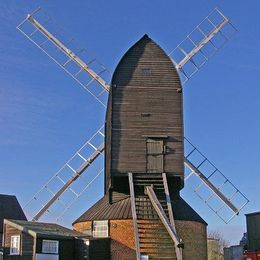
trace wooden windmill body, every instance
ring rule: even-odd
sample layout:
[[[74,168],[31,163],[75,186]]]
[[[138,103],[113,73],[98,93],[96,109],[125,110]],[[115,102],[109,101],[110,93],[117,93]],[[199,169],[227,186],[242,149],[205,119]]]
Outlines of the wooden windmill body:
[[[169,58],[159,46],[146,36],[139,40],[124,56],[115,70],[112,80],[112,88],[109,96],[106,120],[106,161],[106,191],[111,187],[120,192],[122,178],[127,177],[128,172],[137,173],[161,173],[165,172],[169,178],[175,178],[181,187],[184,179],[184,175],[183,170],[184,166],[182,102],[181,83],[177,72],[172,62]]]

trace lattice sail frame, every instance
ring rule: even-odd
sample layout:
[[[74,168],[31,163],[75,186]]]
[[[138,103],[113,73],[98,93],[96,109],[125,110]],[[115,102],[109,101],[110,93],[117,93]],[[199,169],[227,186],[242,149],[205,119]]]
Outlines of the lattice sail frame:
[[[55,20],[48,15],[46,11],[41,8],[38,8],[17,26],[17,29],[39,48],[67,73],[74,79],[99,102],[105,107],[110,87],[104,79],[110,80],[111,74],[107,68],[95,58],[84,48],[80,47],[80,46],[73,37],[69,36],[58,24]],[[58,34],[59,39],[55,38]]]
[[[103,157],[101,161],[97,159],[103,154],[104,148],[104,128],[103,126],[70,158],[32,198],[24,207],[25,212],[30,216],[33,221],[37,221],[47,213],[51,214],[57,222],[73,204],[86,190],[103,172]],[[82,174],[88,168],[88,174],[83,176]],[[58,202],[62,208],[56,206]],[[81,182],[77,181],[79,178]],[[52,212],[58,210],[58,212]]]
[[[220,171],[219,171],[217,167],[202,154],[189,140],[185,138],[185,156],[184,160],[185,170],[185,183],[197,194],[200,199],[206,203],[208,207],[214,211],[225,223],[229,223],[246,205],[249,201],[242,192],[240,192],[236,186]]]
[[[42,8],[38,8],[17,26],[17,29],[38,47],[67,73],[73,78],[87,91],[105,107],[110,87],[103,78],[106,77],[112,78],[110,72],[99,62],[83,48],[79,47],[74,38],[68,36],[65,32]],[[87,174],[90,178],[80,191],[76,191],[71,187],[78,178],[83,179],[82,173],[95,163],[95,159],[104,151],[104,142],[100,142],[99,145],[93,145],[93,140],[100,135],[104,137],[103,127],[94,134],[90,140],[86,142],[58,172],[48,181],[25,207],[27,214],[32,216],[32,219],[36,221],[47,213],[54,215],[55,219],[58,221],[71,206],[83,193],[96,178],[102,173],[103,169],[96,170],[96,175]],[[169,55],[174,63],[182,78],[183,85],[204,65],[211,55],[206,55],[204,49],[208,46],[213,46],[214,54],[223,44],[218,47],[212,42],[219,35],[225,38],[224,44],[228,38],[223,30],[228,27],[235,31],[235,27],[231,24],[228,18],[216,8],[172,51]],[[63,209],[57,214],[52,214],[52,208],[55,208],[56,202],[62,205]],[[81,156],[81,152],[87,147],[93,149],[93,152],[87,156]],[[231,203],[227,203],[230,208],[237,214],[242,207],[238,209]],[[71,164],[78,159],[83,161],[74,169]],[[196,174],[197,169],[185,179],[190,179],[191,175],[195,175],[200,178],[203,174]],[[73,194],[73,198],[69,201],[66,196],[67,191]],[[196,169],[193,164],[187,164],[189,155],[185,160],[186,168],[192,166]],[[66,180],[62,179],[65,171],[70,171]],[[185,68],[191,64],[194,70],[190,72]],[[197,57],[199,54],[204,60],[198,64]],[[192,37],[197,31],[201,34],[197,39]],[[46,193],[50,194],[50,198],[45,197],[41,199],[41,195]],[[51,188],[52,184],[57,187],[57,181],[61,186],[55,189]],[[33,213],[31,205],[35,203],[36,208]],[[178,60],[178,51],[183,56]],[[187,49],[187,42],[193,47]],[[217,21],[213,20],[214,15],[218,17]],[[207,30],[203,29],[204,24],[206,24]],[[53,35],[59,35],[59,40]],[[62,198],[66,198],[65,203]]]
[[[178,44],[176,48],[169,53],[169,56],[172,60],[176,68],[179,72],[183,85],[196,73],[200,70],[203,65],[224,45],[237,30],[227,17],[216,7],[197,27],[179,44]]]

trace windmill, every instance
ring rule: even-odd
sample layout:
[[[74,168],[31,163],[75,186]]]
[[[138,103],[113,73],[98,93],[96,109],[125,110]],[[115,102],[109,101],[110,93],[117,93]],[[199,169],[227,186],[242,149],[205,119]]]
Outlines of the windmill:
[[[109,199],[111,203],[121,200],[128,196],[130,200],[134,227],[136,255],[139,260],[144,252],[140,249],[143,242],[139,233],[140,227],[138,207],[147,208],[142,214],[156,214],[167,231],[167,235],[174,243],[177,259],[182,259],[182,242],[176,230],[171,199],[173,193],[181,190],[186,182],[191,184],[193,191],[220,217],[227,223],[248,203],[247,198],[188,140],[183,137],[182,114],[182,87],[209,59],[229,38],[230,34],[236,30],[229,20],[219,9],[215,8],[167,57],[165,71],[170,74],[174,75],[170,83],[174,88],[165,92],[177,100],[178,118],[175,118],[178,131],[159,135],[150,131],[149,135],[137,133],[145,140],[145,170],[139,171],[138,162],[133,162],[131,156],[124,158],[123,163],[118,159],[114,164],[112,160],[106,160],[105,192],[109,194]],[[70,47],[73,42],[58,38],[60,31],[52,28],[53,20],[40,7],[27,17],[17,28],[29,39],[33,42],[98,101],[105,108],[108,99],[107,119],[105,130],[102,126],[41,189],[26,206],[32,214],[31,219],[37,221],[47,213],[51,213],[52,208],[58,203],[64,205],[64,210],[59,212],[58,220],[72,204],[103,171],[99,169],[88,184],[80,191],[76,191],[72,186],[88,173],[104,151],[107,159],[111,156],[113,147],[119,145],[116,141],[121,141],[120,145],[124,148],[123,139],[124,134],[116,139],[110,122],[117,111],[112,112],[113,98],[118,98],[116,102],[121,103],[120,88],[128,84],[131,80],[128,74],[121,78],[127,68],[139,64],[134,56],[131,60],[132,64],[124,64],[124,57],[118,66],[124,67],[120,73],[116,70],[113,77],[111,86],[104,80],[104,76],[108,71],[102,64],[91,58],[83,59],[84,54],[88,54],[85,49],[78,48],[74,49]],[[136,54],[142,47],[144,52],[149,44],[160,55],[161,51],[151,40],[148,36],[144,36],[133,48]],[[147,84],[141,80],[146,79],[152,86],[153,69],[149,67],[141,67],[142,76],[139,82]],[[143,111],[140,116],[144,125],[152,116],[153,112]],[[73,198],[68,201],[67,193],[73,194]],[[32,205],[36,206],[35,212],[32,213]],[[120,158],[122,150],[116,156]],[[165,196],[162,203],[160,196]],[[151,207],[153,212],[148,212]],[[185,178],[183,172],[185,166]]]

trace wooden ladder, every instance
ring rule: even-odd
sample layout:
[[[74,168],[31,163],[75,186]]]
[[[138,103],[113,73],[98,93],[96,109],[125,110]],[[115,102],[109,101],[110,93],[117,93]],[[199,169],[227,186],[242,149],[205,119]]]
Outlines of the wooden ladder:
[[[166,178],[164,174],[135,174],[129,173],[129,180],[132,211],[134,225],[136,248],[137,260],[142,259],[172,259],[182,260],[181,247],[182,244],[176,233],[170,200]]]

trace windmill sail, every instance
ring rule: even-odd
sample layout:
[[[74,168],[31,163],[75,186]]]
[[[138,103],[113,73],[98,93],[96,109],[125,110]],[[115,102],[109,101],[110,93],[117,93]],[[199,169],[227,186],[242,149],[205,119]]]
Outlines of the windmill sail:
[[[103,78],[110,76],[109,71],[99,62],[83,48],[79,47],[74,38],[67,36],[63,29],[41,8],[39,8],[31,14],[17,26],[17,29],[53,60],[56,63],[67,73],[73,78],[87,91],[105,106],[107,98],[107,93],[110,87]],[[58,35],[59,39],[55,36]]]
[[[25,206],[24,209],[33,221],[37,221],[47,213],[51,214],[53,219],[59,220],[63,215],[72,205],[85,191],[89,186],[103,171],[103,158],[98,164],[98,159],[104,150],[104,127],[102,127],[70,158],[32,198]],[[57,202],[61,207],[58,211],[54,213]],[[88,168],[88,174],[86,178],[82,175]],[[74,185],[79,184],[80,179],[80,185]]]
[[[185,183],[189,185],[194,192],[226,223],[229,223],[241,210],[249,201],[231,182],[231,181],[227,179],[223,173],[218,170],[216,166],[212,163],[194,146],[185,137],[185,146],[186,154],[184,159],[185,171]]]
[[[200,70],[200,69],[209,59],[214,54],[226,43],[236,30],[228,18],[217,8],[215,8],[184,40],[173,50],[169,54],[174,63],[176,68],[179,72],[182,80],[182,84],[184,84],[196,73]]]

